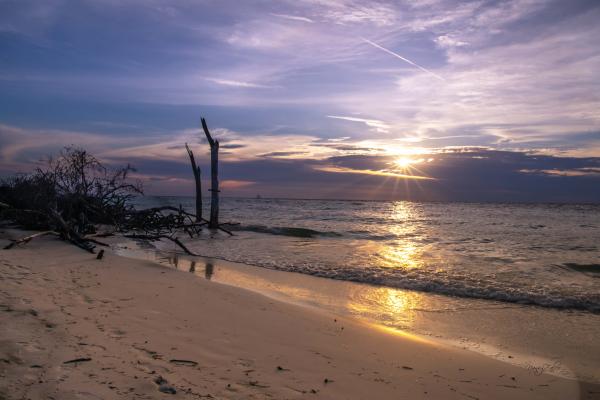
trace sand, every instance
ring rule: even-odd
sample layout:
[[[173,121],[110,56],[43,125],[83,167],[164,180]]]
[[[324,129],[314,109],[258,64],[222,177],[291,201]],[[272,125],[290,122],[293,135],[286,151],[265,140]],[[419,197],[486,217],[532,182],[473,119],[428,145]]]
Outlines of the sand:
[[[52,237],[44,237],[10,250],[0,250],[0,399],[134,399],[141,398],[290,399],[303,398],[326,399],[590,399],[600,397],[598,387],[521,368],[474,353],[409,335],[378,328],[361,322],[274,300],[256,293],[206,280],[149,262],[120,257],[107,250],[103,260]]]

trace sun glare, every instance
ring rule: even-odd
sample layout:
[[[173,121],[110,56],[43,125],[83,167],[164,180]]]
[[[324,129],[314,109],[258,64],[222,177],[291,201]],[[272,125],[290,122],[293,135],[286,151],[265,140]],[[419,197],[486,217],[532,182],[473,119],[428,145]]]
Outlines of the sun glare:
[[[416,162],[416,161],[410,158],[406,157],[399,157],[401,158],[397,158],[394,162],[396,166],[402,169],[406,169]]]

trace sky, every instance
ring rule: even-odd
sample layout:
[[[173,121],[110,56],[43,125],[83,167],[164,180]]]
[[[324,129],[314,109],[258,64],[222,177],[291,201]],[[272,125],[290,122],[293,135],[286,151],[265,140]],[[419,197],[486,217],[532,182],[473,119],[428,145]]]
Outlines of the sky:
[[[325,0],[236,1],[178,0],[0,0],[0,176],[30,171],[66,145],[84,147],[111,167],[131,163],[149,195],[192,195],[193,177],[184,144],[189,142],[199,161],[204,179],[210,176],[208,146],[199,125],[202,116],[221,145],[220,179],[224,196],[450,201],[600,202],[600,4],[597,0],[415,1]]]

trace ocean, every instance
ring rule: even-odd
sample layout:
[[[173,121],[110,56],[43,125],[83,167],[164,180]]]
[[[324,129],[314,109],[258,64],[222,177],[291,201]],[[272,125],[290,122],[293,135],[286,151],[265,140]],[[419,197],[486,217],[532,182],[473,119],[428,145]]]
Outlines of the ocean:
[[[398,201],[356,201],[222,198],[220,221],[240,224],[229,226],[236,236],[206,231],[199,239],[186,239],[185,243],[195,252],[204,256],[262,267],[329,278],[459,297],[485,299],[555,308],[582,310],[594,313],[600,313],[600,205],[457,203],[429,203]],[[143,197],[137,206],[181,205],[189,211],[194,211],[194,199],[190,197]],[[207,217],[209,203],[208,198],[205,202]]]

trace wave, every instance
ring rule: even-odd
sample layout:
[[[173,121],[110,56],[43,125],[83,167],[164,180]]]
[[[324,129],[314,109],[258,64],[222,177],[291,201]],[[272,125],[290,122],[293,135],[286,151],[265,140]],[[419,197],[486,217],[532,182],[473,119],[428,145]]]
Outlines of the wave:
[[[270,227],[262,225],[237,225],[232,228],[232,230],[239,231],[249,231],[259,233],[286,236],[306,238],[312,238],[320,236],[323,237],[338,237],[343,235],[335,232],[320,231],[306,228],[294,227]]]
[[[335,269],[288,265],[288,266],[262,264],[257,266],[311,275],[325,278],[355,282],[400,289],[412,290],[429,293],[457,297],[499,301],[523,305],[532,305],[560,309],[580,310],[595,313],[600,313],[600,293],[581,293],[564,292],[544,286],[512,287],[506,282],[502,283],[491,281],[486,282],[479,279],[470,279],[464,276],[456,276],[440,274],[436,276],[428,273],[407,273],[403,271],[369,267],[363,269],[353,268]]]
[[[349,265],[339,266],[312,261],[287,260],[266,258],[262,256],[253,257],[248,254],[244,255],[236,252],[220,252],[211,245],[199,251],[204,256],[276,270],[300,273],[325,278],[409,290],[456,297],[498,301],[522,305],[532,305],[558,309],[578,310],[600,314],[600,292],[582,289],[578,290],[571,286],[548,285],[538,280],[530,280],[524,281],[523,276],[516,273],[510,280],[495,280],[493,274],[489,276],[474,274],[464,271],[422,269],[412,270],[373,266],[374,265],[354,266]],[[254,226],[235,226],[239,230],[247,230],[299,237],[310,237],[329,233],[302,228],[272,228],[256,225]],[[565,263],[555,266],[565,270],[569,270],[576,274],[583,273],[595,281],[600,270],[600,264],[585,264]],[[160,251],[160,246],[156,247],[157,243],[153,243],[153,247]]]
[[[567,263],[563,263],[561,267],[593,276],[600,277],[600,264],[587,264]]]
[[[392,233],[388,234],[378,234],[364,230],[351,230],[343,233],[332,231],[321,231],[307,228],[295,227],[271,227],[263,225],[235,225],[230,228],[231,230],[238,231],[244,231],[281,236],[285,236],[306,238],[329,237],[348,237],[367,240],[382,241],[397,239],[398,235]]]

